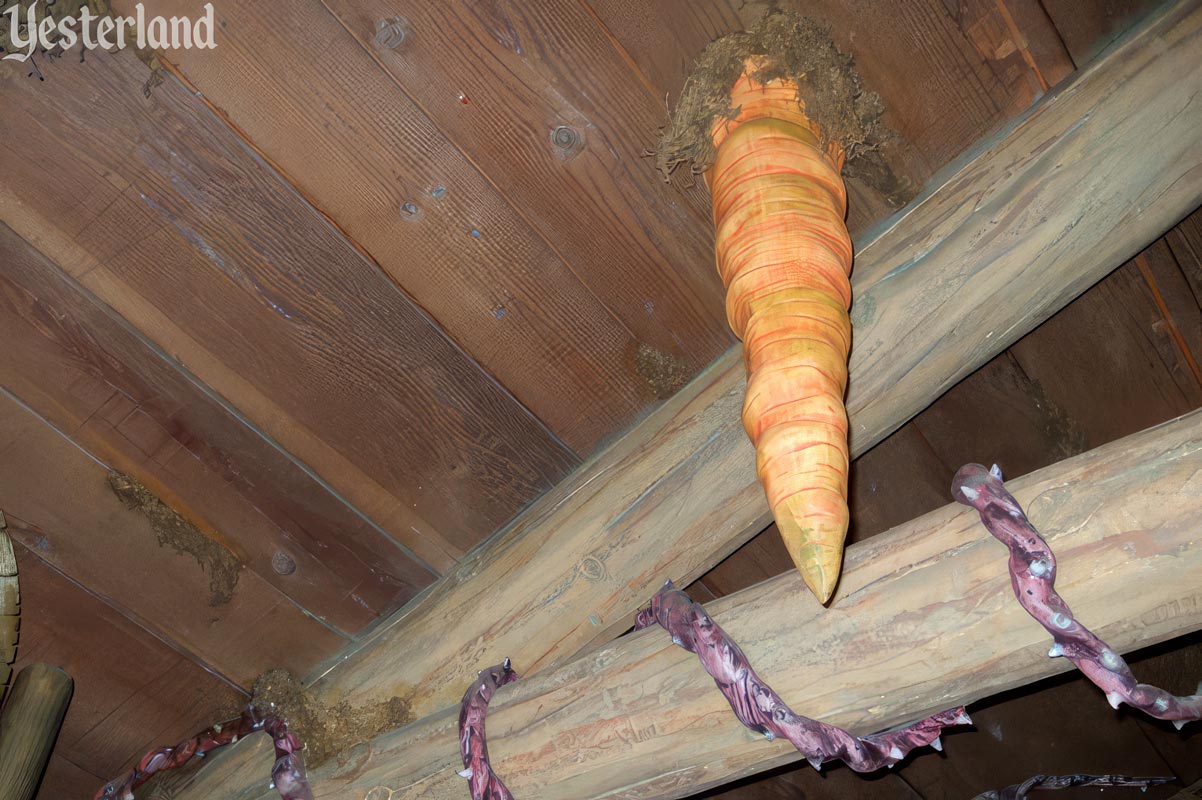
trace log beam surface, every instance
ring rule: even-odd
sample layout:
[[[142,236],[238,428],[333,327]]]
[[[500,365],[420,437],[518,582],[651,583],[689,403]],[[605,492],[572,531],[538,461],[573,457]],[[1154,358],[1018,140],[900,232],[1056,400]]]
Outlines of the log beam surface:
[[[73,681],[67,673],[56,667],[41,662],[24,667],[18,674],[0,719],[0,800],[30,800],[34,797],[55,744],[73,692]]]
[[[1006,549],[983,529],[976,511],[954,503],[848,549],[843,593],[831,609],[820,609],[795,571],[708,604],[714,619],[739,643],[758,672],[799,712],[866,734],[1010,689],[1072,668],[1064,658],[1048,658],[1049,636],[1012,597]],[[490,761],[517,799],[564,800],[586,798],[678,798],[801,758],[786,741],[770,742],[742,727],[692,654],[672,644],[663,631],[654,628],[631,634],[565,665],[501,688],[492,700],[488,721]],[[1059,557],[1058,587],[1079,618],[1120,653],[1202,629],[1202,530],[1202,410],[1007,483]],[[457,711],[450,708],[351,751],[312,775],[316,797],[362,800],[452,800],[466,796],[457,749]],[[270,793],[247,767],[271,761],[266,739],[221,755],[216,769],[204,770],[176,800],[206,797],[269,798]]]
[[[863,453],[966,375],[1030,330],[1193,210],[1202,196],[1202,105],[1195,96],[1202,67],[1202,10],[1198,1],[1170,5],[955,166],[859,249],[853,276],[855,336],[848,401],[853,455]],[[632,612],[668,577],[685,586],[765,526],[770,516],[754,468],[754,452],[738,420],[744,386],[740,354],[733,349],[652,416],[533,505],[513,524],[480,546],[436,586],[312,676],[325,699],[370,702],[399,694],[422,716],[454,704],[479,667],[511,656],[527,675],[612,639],[631,624]]]

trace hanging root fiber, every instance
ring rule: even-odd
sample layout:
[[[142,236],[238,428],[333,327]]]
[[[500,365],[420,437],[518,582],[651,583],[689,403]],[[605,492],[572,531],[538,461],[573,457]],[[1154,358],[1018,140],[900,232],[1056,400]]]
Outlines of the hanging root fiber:
[[[717,265],[727,292],[726,311],[731,330],[743,340],[748,381],[742,421],[757,450],[757,469],[786,548],[807,584],[822,603],[828,602],[837,584],[848,523],[848,424],[844,404],[851,333],[849,314],[852,246],[845,223],[846,190],[840,173],[846,153],[873,148],[880,100],[862,90],[849,62],[817,24],[795,14],[772,13],[753,29],[716,41],[704,52],[656,151],[657,167],[666,175],[683,162],[705,175],[713,200]]]
[[[1171,777],[1137,778],[1108,775],[1089,775],[1079,774],[1060,776],[1034,776],[1020,784],[1012,785],[999,791],[990,791],[979,795],[972,800],[1025,800],[1030,792],[1038,790],[1050,790],[1080,787],[1097,787],[1114,788],[1118,787],[1139,788],[1144,792],[1149,787],[1175,782],[1176,778]]]
[[[288,725],[282,718],[269,714],[264,714],[252,705],[247,708],[239,718],[215,725],[173,747],[165,747],[147,753],[127,775],[106,784],[94,795],[94,800],[135,800],[134,791],[157,773],[182,766],[194,757],[201,758],[216,748],[233,743],[247,735],[263,729],[272,739],[275,747],[276,760],[271,770],[271,780],[283,800],[313,800],[313,794],[308,784],[301,751],[302,745],[296,736],[288,731]]]
[[[639,611],[635,626],[636,630],[658,624],[670,634],[674,643],[695,654],[727,700],[736,716],[745,726],[769,739],[785,738],[818,770],[826,761],[841,760],[856,772],[868,772],[895,765],[916,747],[929,745],[941,751],[940,735],[944,728],[972,723],[963,707],[939,713],[904,728],[860,738],[840,728],[810,719],[793,712],[776,693],[760,679],[739,647],[709,616],[701,606],[692,601],[669,581],[652,599],[649,607]]]
[[[980,465],[970,464],[961,468],[954,477],[951,491],[955,500],[976,509],[989,532],[1010,549],[1009,568],[1013,590],[1023,608],[1052,635],[1054,642],[1049,651],[1049,657],[1066,657],[1104,692],[1111,706],[1117,710],[1122,702],[1159,719],[1171,721],[1178,729],[1202,716],[1202,694],[1181,698],[1151,685],[1138,683],[1124,659],[1075,619],[1070,609],[1054,588],[1057,565],[1053,551],[1030,522],[1013,496],[1004,488],[1000,471],[996,466],[990,471]]]
[[[497,688],[517,680],[518,676],[511,666],[510,661],[507,657],[503,663],[480,671],[477,680],[468,688],[462,699],[459,720],[459,730],[462,762],[465,768],[458,774],[467,779],[472,800],[514,800],[512,795],[493,771],[489,762],[485,732],[485,719],[489,703]]]

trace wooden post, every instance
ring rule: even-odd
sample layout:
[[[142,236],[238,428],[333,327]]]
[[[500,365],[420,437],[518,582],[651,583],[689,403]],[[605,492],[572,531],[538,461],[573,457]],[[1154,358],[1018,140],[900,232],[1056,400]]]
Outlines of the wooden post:
[[[1126,260],[1196,207],[1202,195],[1202,106],[1194,95],[1202,73],[1202,8],[1196,0],[1168,6],[996,137],[985,142],[859,248],[852,277],[854,338],[848,400],[852,455],[861,454],[961,379]],[[744,385],[740,350],[736,347],[638,427],[538,501],[511,526],[476,549],[435,587],[311,676],[324,699],[369,703],[398,694],[421,716],[454,704],[480,667],[510,656],[525,676],[610,640],[631,625],[632,613],[667,577],[685,586],[763,528],[770,516],[755,471],[755,455],[739,421]]]
[[[67,710],[73,690],[73,680],[62,669],[38,662],[22,669],[14,682],[12,691],[0,717],[0,800],[31,800],[35,795]]]
[[[1051,637],[1014,601],[1007,567],[1008,551],[983,528],[976,510],[952,504],[848,549],[843,593],[831,609],[821,609],[795,571],[708,604],[716,621],[739,643],[756,669],[798,712],[867,734],[1071,669],[1066,659],[1047,656]],[[653,627],[627,636],[584,657],[499,689],[490,705],[488,726],[490,761],[516,799],[678,798],[801,758],[785,741],[770,742],[742,727],[693,655],[674,645],[663,631]],[[1126,652],[1202,628],[1202,438],[1202,410],[1006,484],[1059,556],[1058,588],[1079,618],[1118,651]],[[310,775],[321,800],[458,800],[466,795],[458,753],[457,709],[450,708],[375,740]],[[221,756],[181,791],[176,800],[236,796],[243,800],[269,800],[271,791],[248,781],[252,766],[270,763],[273,751],[265,736]]]
[[[11,541],[5,532],[6,524],[3,513],[0,511],[0,700],[4,699],[11,674],[11,665],[14,660],[19,630],[19,587],[16,561]]]

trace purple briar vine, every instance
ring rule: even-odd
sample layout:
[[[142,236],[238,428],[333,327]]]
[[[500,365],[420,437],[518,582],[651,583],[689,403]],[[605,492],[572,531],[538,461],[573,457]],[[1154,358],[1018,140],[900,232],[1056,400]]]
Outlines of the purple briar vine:
[[[275,748],[276,760],[271,771],[272,782],[283,800],[314,800],[312,791],[309,787],[301,753],[302,746],[295,734],[290,733],[285,720],[270,714],[263,715],[253,706],[249,706],[239,718],[214,725],[191,738],[171,747],[160,748],[146,754],[129,773],[106,784],[94,795],[94,800],[135,800],[134,791],[156,773],[182,766],[194,757],[199,758],[219,747],[233,743],[247,735],[263,729],[272,738]]]
[[[1159,719],[1171,721],[1179,730],[1187,723],[1202,718],[1202,693],[1181,698],[1151,685],[1138,683],[1125,660],[1073,617],[1071,610],[1054,589],[1057,564],[1051,548],[1032,525],[1015,499],[1004,487],[1000,470],[995,465],[990,471],[975,463],[963,467],[956,473],[952,485],[953,499],[977,510],[985,527],[1010,550],[1009,569],[1013,590],[1022,607],[1053,636],[1054,642],[1049,651],[1049,657],[1066,657],[1104,692],[1110,705],[1117,710],[1122,702]]]
[[[511,666],[510,660],[506,658],[503,663],[480,671],[477,680],[473,682],[463,696],[459,718],[459,732],[461,755],[464,768],[458,775],[467,779],[472,800],[513,800],[513,796],[493,771],[489,762],[485,732],[485,719],[489,703],[497,688],[517,680],[518,676]]]
[[[668,581],[652,599],[649,607],[638,612],[635,630],[658,624],[670,634],[674,643],[695,654],[727,700],[740,722],[769,739],[785,738],[818,770],[825,761],[839,759],[858,772],[867,772],[895,765],[916,747],[930,745],[941,751],[940,734],[945,727],[972,724],[963,706],[942,712],[904,728],[861,738],[837,727],[796,714],[755,672],[741,649],[699,605]]]

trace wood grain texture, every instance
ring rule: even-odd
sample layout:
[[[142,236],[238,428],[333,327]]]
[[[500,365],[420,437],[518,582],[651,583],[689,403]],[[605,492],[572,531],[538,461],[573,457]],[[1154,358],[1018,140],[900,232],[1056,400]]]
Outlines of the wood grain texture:
[[[1202,6],[1186,3],[1164,15],[1117,53],[1047,100],[1003,138],[991,143],[861,248],[853,278],[853,326],[857,321],[848,401],[853,456],[866,450],[958,381],[1193,209],[1202,188],[1202,144],[1193,133],[1202,116],[1179,77],[1202,67]],[[524,675],[621,633],[634,610],[667,577],[684,586],[742,543],[766,522],[765,501],[754,481],[753,454],[737,418],[743,384],[738,353],[732,352],[608,451],[538,502],[518,522],[477,551],[432,592],[319,674],[321,691],[332,697],[375,698],[398,694],[410,700],[419,715],[454,702],[476,666],[525,651]],[[1133,107],[1142,109],[1140,119],[1163,134],[1155,165],[1115,157],[1144,139],[1146,129],[1126,120]],[[1144,213],[1132,218],[1128,198],[1138,198]],[[456,636],[448,639],[444,620],[456,619]]]
[[[11,144],[0,157],[0,216],[24,239],[38,248],[324,480],[375,523],[440,571],[577,462],[570,452],[445,336],[401,291],[178,81],[168,81],[144,98],[145,67],[130,53],[85,60],[59,59],[44,67],[52,93],[37,82],[14,77],[0,84],[0,135]]]
[[[19,578],[12,543],[6,531],[6,521],[0,511],[0,701],[4,698],[7,692],[12,671],[11,665],[15,658],[20,626],[20,605]]]
[[[626,325],[603,305],[577,274],[598,268],[596,263],[575,264],[576,251],[564,244],[588,236],[595,262],[621,263],[623,256],[616,243],[594,230],[560,229],[547,241],[492,180],[449,141],[417,104],[318,0],[294,3],[286,16],[272,17],[255,2],[223,3],[216,50],[177,51],[169,57],[215,109],[432,316],[458,344],[576,451],[588,453],[599,439],[624,426],[653,397],[647,383],[635,370],[636,339]],[[202,4],[191,0],[160,0],[147,5],[148,13],[194,14]],[[548,131],[526,130],[536,146],[547,150],[547,169],[563,170],[551,149]],[[408,201],[417,209],[411,217],[400,209]],[[412,32],[403,51],[421,34]]]
[[[977,700],[1066,670],[1065,660],[1047,658],[1048,635],[1012,599],[1005,551],[983,530],[974,511],[948,506],[849,548],[844,583],[832,609],[818,609],[799,576],[790,573],[710,604],[707,610],[740,645],[761,674],[809,715],[860,731],[880,730],[944,707]],[[740,726],[690,654],[674,646],[661,632],[634,633],[568,664],[517,682],[497,692],[489,712],[489,750],[493,765],[517,798],[676,798],[800,758],[788,743],[768,742]],[[1008,483],[1057,553],[1061,566],[1057,584],[1081,620],[1121,652],[1202,629],[1202,591],[1195,578],[1202,566],[1202,537],[1196,527],[1202,476],[1202,411]],[[457,717],[453,707],[377,739],[310,777],[321,798],[456,798],[463,794],[454,751]],[[231,768],[224,765],[205,779],[210,796],[241,789],[240,798],[267,798],[267,790],[211,781]],[[266,755],[252,746],[230,754],[231,765]]]
[[[56,571],[35,552],[18,544],[17,553],[22,575],[27,576],[20,665],[44,661],[66,670],[75,681],[75,692],[38,800],[89,798],[104,782],[132,764],[151,748],[179,741],[237,710],[248,697],[173,648],[168,642],[134,623],[124,614]]]
[[[722,317],[722,291],[713,267],[708,201],[701,185],[677,188],[664,183],[645,154],[664,118],[663,100],[581,2],[570,0],[478,4],[466,2],[412,3],[402,9],[413,34],[395,51],[371,43],[377,21],[399,13],[388,0],[326,0],[325,4],[370,51],[458,149],[462,149],[560,253],[597,297],[643,344],[681,360],[695,372],[720,354],[732,341]],[[578,145],[563,151],[551,144],[551,131],[561,125],[573,129]]]
[[[44,663],[35,663],[22,668],[14,681],[11,692],[0,715],[0,797],[4,800],[33,800],[67,712],[73,689],[72,678],[60,668]]]
[[[1081,66],[1096,57],[1128,28],[1160,5],[1160,0],[1040,0],[1055,25],[1066,48],[1075,62]]]
[[[0,394],[0,508],[4,508],[10,536],[70,578],[120,608],[133,620],[231,682],[248,687],[261,672],[280,666],[300,675],[346,642],[345,638],[305,613],[251,570],[240,570],[229,603],[210,605],[210,578],[195,558],[160,541],[147,516],[127,508],[108,487],[108,470],[16,402]],[[28,632],[22,633],[22,658],[27,657]],[[29,580],[25,580],[25,615],[29,613]]]
[[[236,554],[246,565],[308,612],[351,634],[403,604],[435,577],[231,411],[39,253],[0,222],[0,250],[5,253],[8,268],[0,272],[0,322],[7,344],[0,352],[0,385],[107,464],[134,477]],[[294,571],[285,575],[271,565],[278,553],[289,559]]]

